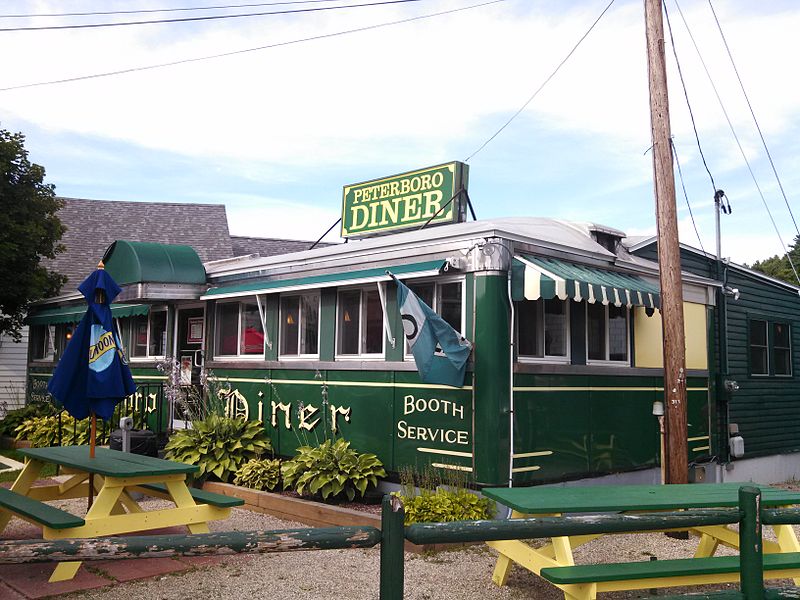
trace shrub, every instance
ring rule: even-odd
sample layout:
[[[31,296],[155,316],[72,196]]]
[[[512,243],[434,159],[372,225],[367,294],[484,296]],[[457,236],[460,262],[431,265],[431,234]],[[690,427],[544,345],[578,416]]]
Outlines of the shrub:
[[[165,448],[167,458],[189,464],[198,465],[199,469],[195,479],[202,480],[211,475],[224,482],[228,482],[244,463],[252,459],[260,457],[263,453],[272,451],[272,445],[260,421],[245,421],[241,419],[212,415],[204,419],[192,421],[192,428],[176,432],[170,439]]]
[[[59,415],[32,417],[26,420],[16,428],[15,433],[18,440],[24,439],[30,441],[33,447],[46,447],[59,445]],[[90,440],[90,418],[78,421],[64,411],[61,415],[61,445],[88,445]],[[108,432],[104,432],[99,424],[96,434],[96,444],[103,444],[107,442]]]
[[[285,487],[292,488],[301,495],[318,495],[325,499],[346,496],[351,502],[357,494],[362,497],[370,485],[376,486],[379,477],[385,477],[386,473],[381,462],[376,455],[368,453],[359,453],[350,447],[350,442],[343,439],[333,441],[329,439],[315,447],[305,446],[298,447],[298,455],[282,464],[281,471]]]
[[[405,511],[405,524],[425,522],[448,522],[466,520],[479,520],[492,518],[495,513],[495,502],[490,499],[481,497],[471,492],[468,488],[470,481],[463,471],[456,469],[436,469],[428,467],[419,472],[412,467],[408,466],[400,469],[401,491],[392,494],[403,499]]]
[[[234,484],[257,490],[271,490],[278,486],[280,481],[281,469],[281,462],[277,459],[251,459],[240,468],[236,473]]]
[[[396,492],[395,493],[403,498],[405,513],[405,524],[429,522],[447,522],[467,520],[480,520],[493,518],[495,511],[495,504],[491,499],[480,497],[465,489],[448,490],[440,487],[436,492],[424,491],[418,496],[406,497]]]
[[[34,402],[21,408],[9,411],[0,422],[0,435],[10,436],[14,436],[17,429],[25,421],[37,417],[42,417],[56,414],[57,410],[55,406],[48,402]]]

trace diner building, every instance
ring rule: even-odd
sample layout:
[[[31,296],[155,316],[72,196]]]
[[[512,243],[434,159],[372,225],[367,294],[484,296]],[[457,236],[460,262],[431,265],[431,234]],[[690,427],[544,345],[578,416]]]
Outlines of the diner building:
[[[623,232],[604,225],[536,217],[519,217],[468,221],[467,166],[455,163],[344,187],[341,234],[349,242],[265,257],[254,253],[203,261],[188,245],[116,240],[99,257],[123,290],[112,309],[136,380],[144,388],[135,400],[171,427],[187,426],[175,409],[159,407],[151,387],[165,384],[164,364],[178,364],[180,386],[204,385],[224,400],[229,414],[263,423],[279,456],[292,456],[298,446],[342,435],[359,451],[376,453],[391,473],[408,466],[459,472],[477,486],[542,484],[601,477],[647,482],[658,482],[661,449],[657,408],[663,398],[661,318],[657,258],[652,240],[628,240]],[[797,290],[731,264],[720,273],[708,258],[683,248],[683,280],[687,375],[688,457],[695,480],[722,480],[750,474],[744,462],[778,454],[786,469],[755,480],[777,480],[800,470],[789,454],[798,450],[794,387]],[[461,387],[422,378],[405,336],[394,275],[472,345]],[[32,341],[54,326],[59,340],[84,310],[76,295],[43,303],[29,318]],[[30,396],[42,398],[61,349],[47,355],[33,342],[28,364]]]

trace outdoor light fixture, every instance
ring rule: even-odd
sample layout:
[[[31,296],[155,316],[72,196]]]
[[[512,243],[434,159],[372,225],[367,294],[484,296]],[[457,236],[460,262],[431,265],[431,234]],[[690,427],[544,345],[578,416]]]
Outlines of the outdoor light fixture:
[[[740,296],[740,292],[738,288],[733,288],[729,286],[725,286],[722,293],[728,296],[732,296],[734,300],[739,300]]]
[[[664,406],[663,401],[657,400],[653,402],[652,411],[653,416],[664,416]]]
[[[73,332],[71,327],[67,327],[69,328],[66,328],[66,340],[68,341],[72,338]]]
[[[351,317],[349,311],[345,310],[344,313],[343,318],[344,322],[351,322]]]
[[[287,321],[286,321],[288,325],[294,325],[295,323],[294,319],[292,315],[293,314],[288,314],[287,319]]]

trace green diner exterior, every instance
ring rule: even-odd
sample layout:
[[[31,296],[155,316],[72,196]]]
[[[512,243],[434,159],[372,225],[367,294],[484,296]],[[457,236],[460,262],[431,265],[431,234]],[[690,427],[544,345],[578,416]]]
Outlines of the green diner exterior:
[[[621,232],[596,224],[521,217],[457,223],[367,238],[338,245],[271,257],[247,256],[202,264],[186,247],[118,241],[105,254],[106,267],[124,288],[115,312],[137,383],[159,384],[166,377],[156,366],[170,356],[179,362],[182,383],[196,385],[201,375],[224,393],[231,414],[262,421],[279,455],[291,456],[300,443],[320,441],[333,433],[347,438],[357,450],[376,453],[392,473],[407,465],[465,472],[476,485],[527,485],[626,473],[657,479],[660,445],[653,403],[663,398],[660,358],[657,263],[628,252]],[[718,285],[711,272],[684,273],[684,300],[691,327],[687,328],[689,461],[702,464],[727,454],[726,417],[718,402],[715,346]],[[405,344],[395,288],[386,271],[397,276],[474,344],[463,388],[422,383]],[[30,317],[29,396],[41,396],[81,304],[75,295],[42,304]]]

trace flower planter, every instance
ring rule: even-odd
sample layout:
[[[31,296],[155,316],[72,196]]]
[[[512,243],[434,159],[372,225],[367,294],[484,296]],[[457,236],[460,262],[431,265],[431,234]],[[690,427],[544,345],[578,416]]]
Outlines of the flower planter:
[[[247,509],[272,515],[283,520],[298,522],[315,527],[348,526],[371,526],[381,529],[381,516],[374,514],[300,498],[291,497],[269,492],[259,491],[230,484],[217,482],[204,482],[203,489],[216,493],[243,499]],[[406,540],[404,550],[417,553],[450,549],[463,546],[465,544],[451,544],[417,545]]]
[[[13,437],[9,436],[0,436],[0,449],[10,449],[25,448],[29,448],[31,445],[30,441],[26,440],[17,440]]]

